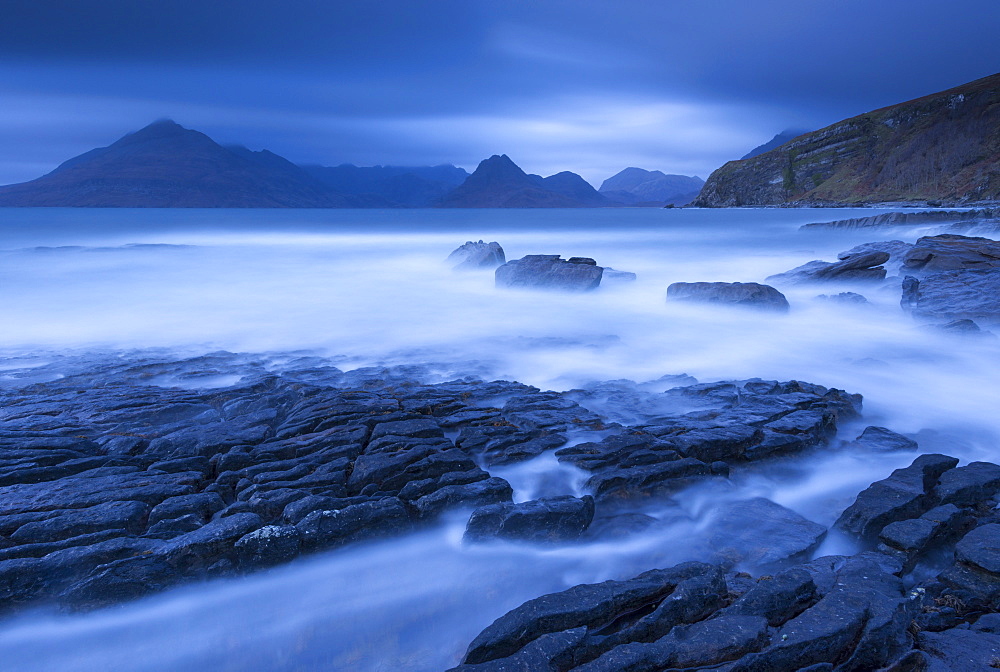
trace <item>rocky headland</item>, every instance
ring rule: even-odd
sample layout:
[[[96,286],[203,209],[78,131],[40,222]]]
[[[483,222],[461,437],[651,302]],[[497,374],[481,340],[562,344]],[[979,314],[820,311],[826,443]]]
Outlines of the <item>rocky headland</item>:
[[[693,205],[700,207],[857,204],[877,202],[946,202],[956,204],[1000,200],[1000,75],[994,75],[945,91],[859,115],[814,132],[803,134],[765,153],[730,162],[713,172]]]

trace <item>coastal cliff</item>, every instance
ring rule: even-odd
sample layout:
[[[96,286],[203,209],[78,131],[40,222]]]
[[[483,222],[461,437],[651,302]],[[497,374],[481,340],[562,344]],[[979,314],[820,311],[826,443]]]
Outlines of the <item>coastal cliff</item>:
[[[949,90],[859,115],[794,139],[764,154],[728,163],[713,172],[693,205],[699,207],[763,206],[788,204],[817,205],[896,201],[945,201],[959,203],[1000,200],[1000,73]]]

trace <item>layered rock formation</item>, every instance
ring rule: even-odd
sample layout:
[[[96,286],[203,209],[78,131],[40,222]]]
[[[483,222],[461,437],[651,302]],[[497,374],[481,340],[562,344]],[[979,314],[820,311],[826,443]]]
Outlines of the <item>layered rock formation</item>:
[[[966,202],[1000,200],[1000,73],[935,94],[866,113],[801,136],[769,152],[739,161],[731,161],[714,172],[693,204],[700,207],[717,207],[909,201],[932,201]]]

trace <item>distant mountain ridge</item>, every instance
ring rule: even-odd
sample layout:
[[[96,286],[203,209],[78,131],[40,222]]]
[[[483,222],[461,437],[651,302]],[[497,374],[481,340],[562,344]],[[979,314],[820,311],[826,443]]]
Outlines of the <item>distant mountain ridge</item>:
[[[650,171],[630,166],[604,181],[598,191],[608,198],[629,205],[644,204],[667,205],[685,205],[696,197],[704,184],[703,180],[696,176],[668,175],[658,170]]]
[[[964,203],[1000,200],[1000,73],[944,91],[860,115],[799,137],[768,152],[743,160],[730,162],[713,172],[693,205],[705,207],[755,206],[793,204],[850,204],[899,201]]]
[[[456,208],[536,208],[597,207],[616,204],[600,194],[577,174],[565,171],[546,178],[527,174],[506,155],[494,155],[481,162],[475,171],[459,186],[442,198],[438,203],[441,207]]]
[[[248,150],[236,151],[224,148],[202,133],[184,128],[172,121],[162,120],[125,136],[109,146],[93,150],[67,161],[46,175],[26,183],[0,187],[0,206],[27,207],[43,206],[58,207],[351,207],[354,203],[350,198],[332,191],[292,164],[271,153],[252,153]]]
[[[548,177],[524,173],[507,155],[495,155],[481,162],[473,174],[452,165],[426,166],[300,166],[268,150],[255,151],[241,146],[222,146],[204,134],[181,126],[170,120],[159,120],[110,144],[71,158],[46,175],[24,183],[0,187],[0,207],[269,208],[393,208],[435,207],[466,208],[608,207],[660,199],[663,194],[650,191],[655,184],[675,192],[700,179],[632,169],[622,171],[642,178],[626,185],[636,193],[622,193],[614,200],[599,192],[578,175],[567,170]]]

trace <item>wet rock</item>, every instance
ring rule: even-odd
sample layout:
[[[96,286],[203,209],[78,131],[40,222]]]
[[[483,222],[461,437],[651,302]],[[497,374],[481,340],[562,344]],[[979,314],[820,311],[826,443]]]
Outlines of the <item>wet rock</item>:
[[[353,505],[337,511],[314,511],[301,520],[296,526],[300,534],[302,549],[309,552],[341,545],[355,541],[392,535],[410,530],[412,526],[410,515],[400,500],[394,497],[388,497],[375,501],[371,501]]]
[[[787,272],[767,277],[765,281],[780,284],[793,284],[832,281],[877,281],[886,278],[886,269],[881,265],[890,259],[890,253],[879,250],[852,253],[837,262],[812,261]]]
[[[957,561],[994,575],[1000,576],[1000,524],[994,524],[983,525],[974,529],[964,536],[956,545],[956,556]]]
[[[636,274],[632,272],[616,270],[610,267],[604,267],[602,282],[606,283],[615,283],[634,282],[637,278]]]
[[[919,279],[912,276],[905,277],[902,287],[901,306],[918,318],[932,320],[956,320],[967,319],[992,323],[1000,322],[1000,271],[956,270],[935,273]]]
[[[478,242],[469,241],[462,245],[451,253],[446,260],[446,263],[452,266],[454,270],[492,269],[505,263],[505,252],[498,242],[485,243],[480,239]]]
[[[789,306],[786,298],[775,288],[768,285],[752,283],[696,282],[692,283],[678,282],[670,285],[667,290],[667,301],[677,300],[755,308],[779,312],[787,312]]]
[[[904,563],[904,572],[909,572],[919,557],[939,546],[965,533],[974,522],[971,513],[952,504],[947,504],[930,510],[918,518],[898,521],[887,525],[880,531],[878,551],[890,554],[897,554]]]
[[[1000,465],[984,462],[973,462],[967,465],[950,470],[942,474],[934,492],[940,504],[954,504],[960,507],[967,506],[974,506],[986,502],[1000,492]]]
[[[509,483],[500,477],[491,477],[484,480],[462,485],[447,485],[417,499],[413,504],[418,516],[423,519],[432,519],[448,509],[459,508],[472,508],[512,501],[513,491]]]
[[[862,295],[852,292],[842,292],[834,295],[817,295],[817,299],[834,303],[848,305],[870,305],[870,302]]]
[[[719,556],[729,562],[743,562],[756,567],[769,568],[808,558],[826,536],[826,527],[808,520],[793,511],[764,498],[732,502],[719,507],[708,523],[709,544]]]
[[[10,539],[20,544],[31,544],[57,541],[85,534],[110,530],[117,530],[125,534],[138,534],[145,528],[146,518],[150,510],[148,505],[140,502],[110,502],[87,508],[64,511],[49,519],[28,523],[20,527],[10,535]]]
[[[873,452],[888,452],[917,450],[918,446],[917,442],[902,435],[883,427],[873,426],[868,426],[863,431],[850,445],[854,447]]]
[[[749,616],[724,614],[696,624],[677,626],[668,634],[654,642],[624,644],[609,651],[593,661],[574,668],[578,672],[658,672],[664,669],[713,667],[760,650],[769,643],[767,621],[759,616]]]
[[[670,570],[651,570],[629,580],[580,585],[561,592],[543,596],[529,601],[499,618],[476,637],[470,645],[463,662],[467,664],[477,664],[508,657],[542,635],[581,627],[602,625],[612,622],[616,615],[631,612],[650,603],[657,603],[672,592],[679,581],[688,576],[690,572]]]
[[[920,516],[937,503],[931,492],[943,474],[957,465],[957,459],[937,454],[920,455],[909,467],[895,470],[888,478],[874,483],[858,495],[854,503],[846,509],[836,522],[834,526],[872,543],[884,527],[890,523]]]
[[[243,536],[260,527],[262,523],[260,517],[252,513],[242,513],[212,521],[195,531],[176,537],[168,542],[163,551],[164,558],[171,565],[181,571],[188,571],[206,568],[217,561],[232,554],[235,542]]]
[[[924,274],[958,270],[979,270],[1000,269],[1000,242],[991,239],[950,234],[942,234],[933,236],[921,237],[905,255],[903,264],[907,272]]]
[[[149,514],[148,523],[152,525],[160,521],[176,518],[186,515],[194,515],[203,520],[209,519],[212,515],[225,507],[225,503],[217,493],[202,493],[167,498],[151,510]]]
[[[763,616],[769,626],[778,627],[796,616],[814,603],[819,597],[818,591],[811,574],[802,568],[794,567],[781,572],[770,578],[760,580],[727,609],[727,613],[747,615]]]
[[[267,525],[241,537],[235,544],[236,558],[238,564],[241,568],[248,569],[271,566],[292,560],[299,554],[300,546],[300,534],[297,528],[290,526]]]
[[[511,656],[478,664],[465,664],[452,668],[446,672],[539,672],[565,669],[571,664],[573,651],[579,646],[586,634],[585,627],[542,635]]]
[[[535,542],[568,542],[579,538],[590,524],[594,516],[594,499],[589,496],[578,498],[570,496],[544,498],[525,502],[495,504],[476,509],[467,523],[465,535],[467,541],[484,541],[492,539],[502,539]]]
[[[520,259],[508,262],[496,269],[496,286],[510,288],[549,289],[567,291],[586,291],[595,289],[600,285],[604,269],[596,265],[594,260],[574,257],[569,260],[562,260],[559,255],[528,255]]]
[[[109,606],[144,596],[157,591],[163,590],[177,583],[181,578],[174,567],[158,556],[141,556],[133,558],[124,558],[101,566],[95,574],[69,587],[61,596],[61,600],[75,610],[94,609]]]
[[[986,671],[996,669],[1000,661],[1000,635],[961,629],[952,629],[942,632],[922,632],[918,634],[916,643],[920,650],[931,660],[927,667],[914,669],[925,669],[931,672],[963,671],[980,670]]]
[[[889,255],[888,259],[883,263],[888,273],[897,273],[907,253],[913,248],[913,244],[898,240],[890,240],[888,241],[877,241],[861,244],[837,255],[839,260],[844,260],[875,252],[883,252]]]

